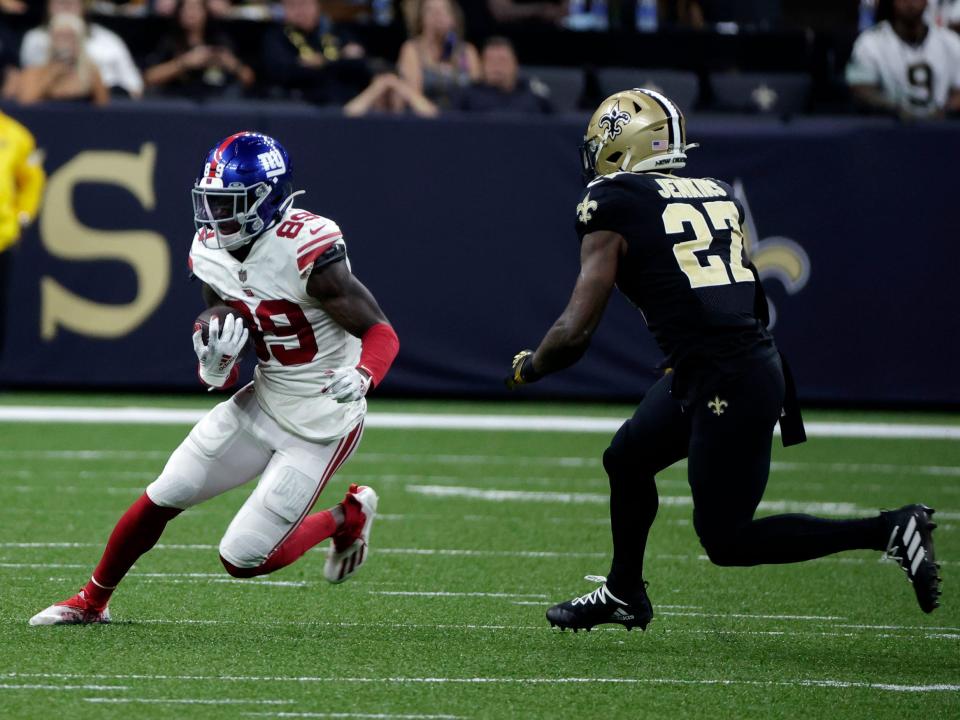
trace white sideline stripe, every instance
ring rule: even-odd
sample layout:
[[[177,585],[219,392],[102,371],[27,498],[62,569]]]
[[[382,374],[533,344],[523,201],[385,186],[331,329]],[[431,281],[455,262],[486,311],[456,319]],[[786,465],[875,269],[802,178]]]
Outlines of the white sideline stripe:
[[[411,493],[436,497],[455,497],[496,502],[535,502],[573,504],[609,504],[609,493],[591,493],[507,490],[448,485],[407,485],[406,490]],[[839,502],[812,502],[781,500],[763,500],[759,505],[759,510],[775,512],[805,512],[839,516],[875,513],[876,509],[864,508],[853,503]],[[693,499],[689,496],[659,496],[660,506],[693,507]],[[937,519],[960,519],[960,513],[937,510]]]
[[[288,705],[295,704],[295,700],[283,699],[274,700],[270,699],[263,700],[253,699],[209,699],[187,698],[177,699],[149,698],[121,698],[99,697],[88,697],[83,700],[92,703],[118,703],[127,704],[131,703],[144,704],[167,704],[210,705]]]
[[[854,689],[867,689],[898,692],[960,692],[960,684],[936,683],[921,685],[908,685],[888,683],[871,683],[833,679],[758,680],[720,678],[716,679],[662,678],[607,678],[573,677],[548,678],[538,677],[519,678],[505,677],[378,677],[264,676],[244,675],[240,676],[196,675],[95,674],[87,675],[61,673],[34,673],[21,676],[61,678],[94,678],[184,681],[257,682],[331,683],[380,684],[514,684],[518,685],[589,684],[634,684],[719,685],[780,686]],[[55,689],[61,689],[65,686],[50,685]]]
[[[610,433],[616,431],[625,420],[618,418],[575,416],[491,415],[415,413],[369,413],[366,418],[366,427],[390,429],[461,430]],[[0,406],[0,422],[155,424],[194,424],[210,410],[204,409],[184,409],[133,407],[89,408],[76,407]],[[806,422],[807,435],[813,437],[835,437],[960,440],[960,426],[929,424],[847,422]]]

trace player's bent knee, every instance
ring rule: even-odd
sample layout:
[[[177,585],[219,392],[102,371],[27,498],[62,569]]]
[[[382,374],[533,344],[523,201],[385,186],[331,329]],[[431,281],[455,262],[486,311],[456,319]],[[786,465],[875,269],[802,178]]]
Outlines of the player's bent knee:
[[[722,532],[699,533],[699,540],[708,558],[713,564],[724,567],[747,566],[755,564],[747,559],[742,544],[738,541],[735,530]]]
[[[244,572],[255,569],[264,564],[272,547],[271,541],[258,533],[240,531],[242,532],[230,533],[224,537],[219,546],[219,553],[222,561],[228,572],[236,577],[242,577],[250,575],[237,575],[231,571],[231,567]]]
[[[189,474],[173,470],[167,467],[156,480],[147,486],[146,492],[151,501],[158,506],[185,509],[191,506],[202,487],[202,483]]]
[[[261,566],[251,567],[239,567],[228,560],[221,555],[219,556],[221,562],[228,573],[233,577],[242,579],[254,577],[261,574]]]
[[[626,467],[626,451],[625,444],[619,432],[611,442],[610,446],[604,451],[602,458],[602,463],[604,468],[612,482],[614,478],[624,474]]]

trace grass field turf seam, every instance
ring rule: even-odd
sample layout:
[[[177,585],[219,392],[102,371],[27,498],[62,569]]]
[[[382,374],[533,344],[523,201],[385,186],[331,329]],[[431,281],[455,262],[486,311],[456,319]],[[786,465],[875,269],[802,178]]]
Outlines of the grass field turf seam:
[[[706,563],[689,523],[689,506],[664,504],[652,533],[646,576],[658,616],[644,634],[612,629],[574,636],[549,630],[542,616],[547,604],[593,588],[581,575],[605,571],[609,542],[604,504],[492,502],[460,497],[426,497],[408,490],[430,476],[430,484],[496,490],[527,489],[540,492],[602,494],[605,481],[597,461],[607,439],[600,435],[369,430],[358,453],[320,500],[334,502],[349,481],[391,478],[377,484],[386,517],[374,528],[372,560],[356,578],[336,588],[322,583],[322,551],[266,579],[279,585],[235,581],[223,576],[213,548],[249,490],[240,489],[186,513],[171,524],[160,548],[141,559],[113,602],[114,627],[28,629],[25,618],[51,601],[68,595],[86,578],[114,521],[183,437],[184,428],[6,424],[0,449],[0,564],[4,658],[0,663],[0,715],[43,719],[61,714],[74,718],[399,717],[795,717],[801,713],[847,718],[960,716],[960,618],[950,593],[950,570],[960,545],[953,520],[937,530],[938,552],[947,561],[945,606],[929,617],[920,613],[902,573],[870,553],[849,553],[802,565],[727,570]],[[776,448],[768,498],[793,503],[848,503],[860,508],[898,505],[920,496],[946,513],[960,512],[957,476],[928,469],[960,467],[959,443],[942,441],[816,439],[799,449]],[[683,497],[684,467],[663,472],[663,495]]]

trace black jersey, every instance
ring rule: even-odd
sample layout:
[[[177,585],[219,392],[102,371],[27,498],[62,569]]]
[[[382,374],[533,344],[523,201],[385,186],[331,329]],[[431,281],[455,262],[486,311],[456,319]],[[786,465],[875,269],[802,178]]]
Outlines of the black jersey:
[[[728,184],[707,178],[683,178],[665,174],[621,172],[599,177],[588,185],[576,212],[576,227],[580,238],[594,231],[613,231],[625,237],[628,249],[618,266],[617,287],[640,311],[666,357],[665,364],[684,373],[735,368],[743,357],[772,355],[776,350],[757,305],[757,279],[744,250],[744,210]]]

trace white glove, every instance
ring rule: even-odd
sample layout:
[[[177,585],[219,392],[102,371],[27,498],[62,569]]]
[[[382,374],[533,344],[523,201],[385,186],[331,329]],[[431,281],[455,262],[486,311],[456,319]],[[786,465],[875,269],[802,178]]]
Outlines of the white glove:
[[[339,403],[353,402],[362,399],[369,389],[371,382],[370,376],[354,367],[343,367],[333,370],[325,370],[324,375],[328,377],[328,382],[321,391],[322,394],[335,400]]]
[[[192,337],[195,351],[199,360],[199,376],[208,386],[220,388],[225,384],[238,357],[247,342],[249,333],[243,322],[238,320],[232,315],[228,315],[224,321],[222,333],[219,327],[219,318],[213,317],[209,324],[208,343],[204,346],[201,329],[197,329]]]

